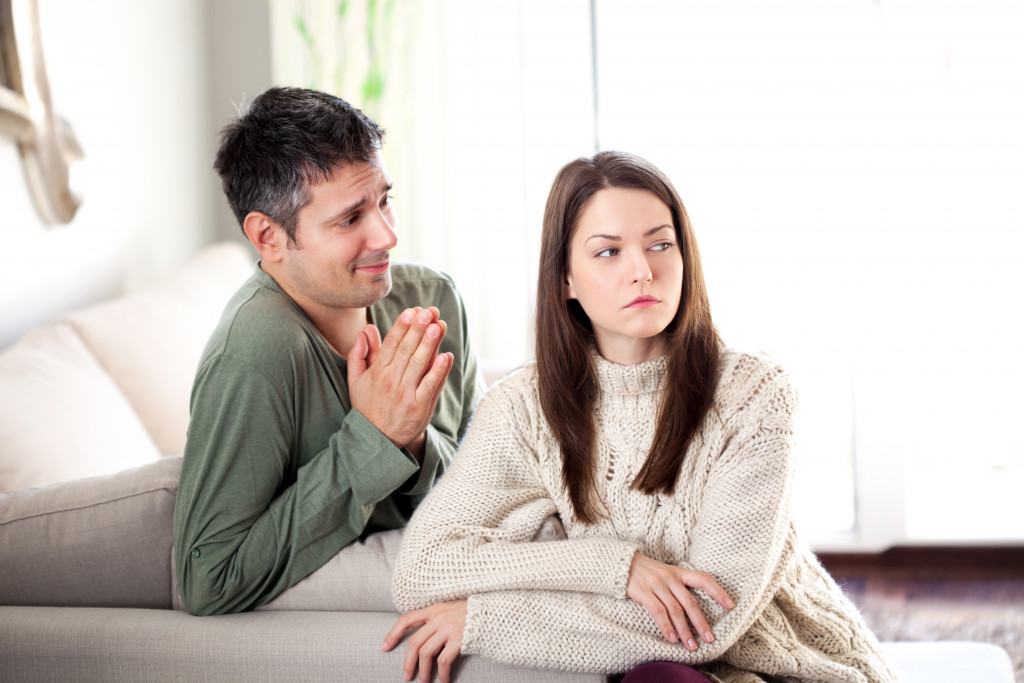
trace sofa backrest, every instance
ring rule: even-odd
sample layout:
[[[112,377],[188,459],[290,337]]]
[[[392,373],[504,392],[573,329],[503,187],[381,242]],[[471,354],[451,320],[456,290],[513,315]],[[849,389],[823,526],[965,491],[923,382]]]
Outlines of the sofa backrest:
[[[199,358],[230,297],[253,271],[254,259],[249,249],[238,243],[223,243],[206,248],[162,285],[132,295],[70,314],[67,318],[97,360],[133,407],[162,455],[177,455],[183,452],[188,421],[189,397]]]
[[[199,357],[229,298],[251,273],[255,259],[248,248],[239,243],[225,243],[206,248],[166,282],[131,295],[74,312],[32,330],[0,354],[0,492],[114,472],[148,463],[163,455],[178,455],[184,450],[191,386]]]

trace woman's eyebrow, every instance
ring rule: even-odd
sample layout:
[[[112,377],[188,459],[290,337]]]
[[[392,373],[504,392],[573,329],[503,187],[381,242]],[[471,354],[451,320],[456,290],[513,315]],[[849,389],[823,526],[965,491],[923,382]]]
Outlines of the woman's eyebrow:
[[[604,239],[612,241],[621,241],[621,237],[613,235],[603,234],[594,234],[589,237],[585,240],[584,244],[592,239]]]
[[[588,237],[584,242],[584,244],[592,239],[598,238],[613,241],[621,241],[621,237],[615,235],[603,234],[595,234]],[[655,227],[645,232],[643,236],[648,237],[664,229],[673,229],[673,226],[669,224],[664,224]]]

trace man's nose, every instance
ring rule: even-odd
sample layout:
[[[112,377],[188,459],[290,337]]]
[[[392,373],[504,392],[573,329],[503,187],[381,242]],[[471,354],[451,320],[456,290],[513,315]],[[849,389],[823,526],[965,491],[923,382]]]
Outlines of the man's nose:
[[[397,245],[398,239],[395,228],[397,223],[393,215],[377,209],[373,216],[370,227],[370,233],[367,237],[367,247],[372,250],[380,250],[387,251],[393,248]]]

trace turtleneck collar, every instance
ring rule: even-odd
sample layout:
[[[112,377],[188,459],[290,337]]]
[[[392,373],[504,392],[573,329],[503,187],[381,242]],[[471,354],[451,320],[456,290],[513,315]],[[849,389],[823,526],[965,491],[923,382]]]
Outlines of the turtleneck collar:
[[[667,356],[663,356],[633,365],[619,365],[604,359],[596,350],[592,349],[592,357],[599,386],[602,391],[617,394],[636,394],[656,392],[660,387],[667,370]]]

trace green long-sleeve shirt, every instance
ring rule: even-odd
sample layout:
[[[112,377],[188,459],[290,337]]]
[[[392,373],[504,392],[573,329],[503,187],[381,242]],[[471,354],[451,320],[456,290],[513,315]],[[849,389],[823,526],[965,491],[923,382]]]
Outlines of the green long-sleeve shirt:
[[[408,452],[399,449],[349,403],[345,359],[333,350],[303,311],[260,267],[230,301],[203,354],[192,390],[190,420],[174,519],[176,569],[180,592],[187,609],[196,614],[236,613],[264,604],[327,562],[336,553],[364,533],[404,526],[418,503],[451,460],[483,387],[469,342],[464,305],[448,276],[415,264],[393,264],[391,293],[370,307],[370,317],[384,336],[405,308],[436,306],[448,328],[440,349],[454,354],[454,363],[430,423],[422,467]]]

